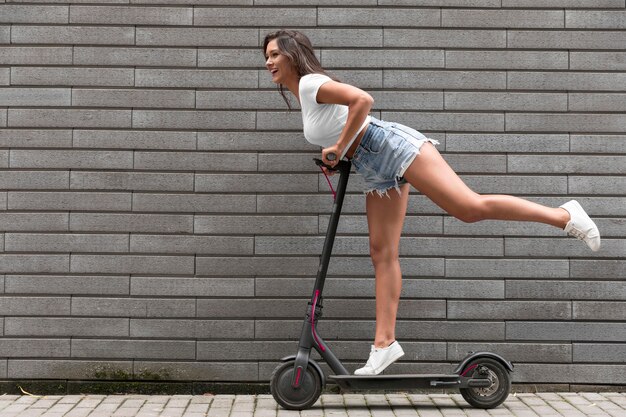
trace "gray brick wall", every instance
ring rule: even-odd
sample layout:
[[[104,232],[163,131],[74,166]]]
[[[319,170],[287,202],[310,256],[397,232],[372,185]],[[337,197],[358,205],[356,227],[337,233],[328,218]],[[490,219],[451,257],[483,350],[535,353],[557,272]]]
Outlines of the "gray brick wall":
[[[401,372],[445,372],[469,350],[487,349],[503,354],[516,364],[515,383],[626,385],[626,45],[626,5],[624,0],[347,0],[342,2],[301,0],[223,0],[195,5],[174,1],[157,4],[57,4],[53,1],[0,0],[0,376],[0,380],[49,379],[91,380],[112,378],[121,371],[140,379],[150,374],[173,380],[266,382],[280,357],[294,353],[332,203],[325,181],[310,159],[318,150],[303,139],[299,112],[289,113],[266,72],[259,45],[265,33],[279,27],[299,28],[309,35],[324,66],[341,78],[369,90],[376,100],[373,115],[408,124],[441,142],[439,150],[470,186],[481,193],[509,193],[554,206],[576,197],[597,220],[604,237],[602,252],[594,253],[550,226],[509,222],[461,223],[412,190],[401,248],[404,281],[397,333],[408,355],[394,369]],[[374,330],[374,280],[368,249],[361,178],[352,177],[326,289],[325,318],[319,329],[351,370],[366,359]]]

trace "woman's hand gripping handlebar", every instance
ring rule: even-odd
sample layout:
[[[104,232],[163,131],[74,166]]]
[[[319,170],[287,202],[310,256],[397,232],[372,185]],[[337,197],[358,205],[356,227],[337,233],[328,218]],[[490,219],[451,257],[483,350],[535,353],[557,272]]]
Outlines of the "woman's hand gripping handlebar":
[[[313,159],[317,165],[321,168],[326,175],[334,175],[338,169],[337,165],[335,163],[335,166],[331,166],[327,164],[322,160],[318,158],[313,158]],[[329,161],[335,161],[337,158],[336,154],[332,153],[328,153],[326,157]]]

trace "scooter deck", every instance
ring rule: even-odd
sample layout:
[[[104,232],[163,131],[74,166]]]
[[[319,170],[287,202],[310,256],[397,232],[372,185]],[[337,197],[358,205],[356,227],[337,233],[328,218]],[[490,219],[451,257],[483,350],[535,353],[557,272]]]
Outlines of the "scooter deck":
[[[488,386],[492,383],[487,379],[465,378],[455,374],[399,374],[395,375],[329,375],[328,379],[335,382],[342,388],[346,390],[390,389],[395,390],[425,388],[463,388],[469,386],[475,387],[480,386]]]

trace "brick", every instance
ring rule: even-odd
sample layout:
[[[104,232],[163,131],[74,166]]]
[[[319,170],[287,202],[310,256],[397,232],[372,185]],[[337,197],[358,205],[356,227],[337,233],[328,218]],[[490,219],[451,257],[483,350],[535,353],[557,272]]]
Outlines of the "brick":
[[[162,149],[183,150],[192,150],[196,148],[196,132],[148,131],[78,130],[78,129],[73,131],[73,143],[75,148],[104,148],[127,149],[151,149],[158,150]]]
[[[441,24],[444,27],[475,27],[484,28],[488,27],[499,28],[562,28],[564,19],[564,11],[558,10],[551,11],[535,10],[482,10],[460,9],[442,9]]]
[[[500,299],[504,298],[504,282],[500,281],[478,280],[430,279],[426,278],[410,279],[408,275],[415,275],[415,271],[403,268],[404,275],[402,297],[411,298],[445,298],[454,293],[455,298],[461,299],[465,298]],[[282,278],[257,278],[256,295],[268,297],[282,296],[286,297],[309,296],[314,284],[314,280]],[[342,278],[336,279],[328,278],[325,287],[327,292],[335,297],[371,297],[375,295],[374,278]],[[423,275],[428,276],[426,271]]]
[[[571,93],[569,96],[569,110],[574,111],[626,111],[626,94],[606,94],[608,93],[599,94]]]
[[[619,260],[571,260],[571,277],[574,278],[598,279],[607,278],[621,278],[626,272],[626,262]]]
[[[5,26],[0,25],[0,44],[10,44],[10,25],[3,25]],[[8,79],[10,68],[3,68],[0,72],[0,84],[5,85],[9,85],[9,77]]]
[[[136,359],[168,359],[172,360],[191,359],[195,359],[195,341],[133,340],[99,340],[95,339],[83,340],[75,340],[72,340],[72,357],[79,358],[96,358],[101,357],[125,359],[131,358]]]
[[[473,301],[448,301],[447,314],[447,319],[460,319],[464,320],[471,319],[482,320],[495,318],[505,320],[545,320],[549,319],[556,320],[571,320],[572,311],[571,302],[526,301],[484,301],[480,303]]]
[[[135,41],[135,27],[113,27],[81,26],[14,26],[11,35],[11,43],[14,44],[86,44],[95,45],[99,44],[106,45],[134,45]]]
[[[81,210],[92,211],[130,211],[131,207],[131,193],[110,193],[52,192],[10,192],[8,196],[8,208],[11,210],[48,210],[71,211]]]
[[[112,128],[116,127],[121,128],[131,128],[131,110],[105,110],[75,109],[9,109],[8,120],[8,126],[13,127],[44,127],[48,128],[65,127],[79,127],[90,128],[103,127]]]
[[[621,132],[626,130],[626,118],[619,114],[579,114],[570,113],[566,114],[552,113],[506,113],[506,131],[532,131],[536,132],[545,131],[568,131],[591,132]]]
[[[195,100],[195,92],[187,90],[149,90],[143,89],[139,90],[123,89],[88,89],[74,88],[72,91],[72,103],[74,106],[95,107],[128,107],[139,108],[143,107],[158,108],[194,108]]]
[[[70,309],[70,297],[17,297],[5,296],[0,299],[0,314],[3,316],[65,316],[69,315]]]
[[[187,7],[137,7],[125,5],[123,6],[110,5],[102,6],[92,6],[72,5],[70,8],[70,23],[91,24],[89,23],[104,24],[149,25],[191,25],[193,21],[193,8]]]
[[[626,11],[594,11],[590,10],[582,11],[567,10],[565,16],[565,27],[570,28],[604,29],[626,29]]]
[[[131,234],[130,241],[130,251],[141,253],[165,253],[188,254],[212,254],[247,255],[253,254],[253,237],[215,236],[181,236],[159,235],[141,235]],[[200,233],[196,229],[194,233]]]
[[[506,334],[507,340],[560,340],[583,341],[622,341],[626,331],[623,326],[617,323],[607,323],[595,322],[591,323],[575,322],[507,322]]]
[[[190,212],[213,213],[246,213],[255,212],[256,204],[256,199],[254,195],[227,195],[222,194],[218,195],[200,194],[163,194],[137,193],[133,195],[133,211],[168,212]]]
[[[410,126],[416,126],[418,130],[446,130],[485,131],[504,131],[505,127],[504,122],[504,114],[500,113],[461,113],[443,112],[439,113],[421,112],[402,112],[384,111],[380,114],[384,120],[392,120]],[[506,129],[510,130],[507,124]]]
[[[621,31],[578,31],[574,30],[560,31],[523,31],[511,30],[507,32],[507,47],[512,48],[557,49],[621,49],[619,45],[622,45],[626,40],[626,32]]]
[[[317,175],[311,174],[294,174],[287,176],[278,176],[275,174],[230,174],[226,176],[223,174],[196,174],[195,189],[196,192],[229,192],[235,189],[239,192],[318,192],[318,180]]]
[[[30,148],[43,147],[49,148],[60,147],[71,147],[72,139],[72,134],[71,130],[56,130],[52,131],[40,130],[14,129],[2,129],[0,132],[0,146],[5,147],[20,147],[26,146]]]
[[[572,346],[568,343],[559,344],[553,343],[535,343],[531,344],[519,343],[501,343],[467,342],[462,343],[454,342],[448,344],[448,355],[447,360],[456,361],[462,360],[470,351],[477,352],[485,351],[497,353],[511,361],[517,366],[518,363],[523,362],[539,363],[570,362],[572,357]]]
[[[459,7],[468,7],[487,8],[489,7],[500,8],[500,0],[473,0],[469,5],[467,1],[459,0],[378,0],[378,4],[383,5],[406,6],[428,6]]]
[[[317,22],[317,14],[315,8],[254,8],[250,7],[242,8],[229,8],[208,7],[194,9],[194,17],[193,24],[201,26],[261,26],[266,25],[270,20],[273,25],[294,27],[303,26],[316,26]]]
[[[339,2],[336,0],[254,0],[254,5],[281,5],[285,6],[300,5],[309,5],[314,6],[327,5],[331,6],[340,5],[371,6],[377,5],[377,0],[347,0]]]
[[[622,189],[626,184],[626,178],[615,176],[591,177],[593,176],[570,176],[568,179],[568,188],[570,193],[575,194],[582,194],[611,195],[615,194],[616,190]]]
[[[113,214],[97,213],[72,213],[70,216],[70,231],[127,232],[149,232],[182,233],[193,233],[193,217],[189,215],[141,214],[123,214],[117,213]]]
[[[177,111],[165,110],[135,110],[133,113],[133,128],[172,129],[254,129],[255,125],[255,113],[251,111],[187,111],[181,110]]]
[[[128,336],[129,318],[66,318],[26,317],[7,317],[5,320],[5,336],[82,336],[86,337],[91,336],[106,336],[113,337]]]
[[[445,68],[474,69],[568,69],[569,59],[568,52],[524,51],[505,51],[445,51]]]
[[[470,259],[446,259],[446,276],[453,277],[486,277],[509,278],[532,278],[536,277],[549,278],[565,278],[569,277],[569,264],[567,260],[509,259],[482,259],[478,260]]]
[[[259,172],[296,172],[300,173],[304,171],[321,174],[319,167],[313,163],[313,158],[319,158],[320,155],[318,146],[317,152],[304,154],[288,153],[265,153],[259,154],[258,169]]]
[[[599,344],[587,343],[583,344],[579,343],[573,343],[573,362],[584,362],[595,363],[599,362],[620,364],[623,363],[623,359],[626,355],[626,346],[623,344]]]
[[[609,8],[624,7],[624,0],[554,0],[549,3],[541,0],[502,0],[502,7],[519,7],[542,8],[564,8],[568,9],[577,8]]]
[[[131,190],[135,191],[139,190],[146,191],[192,191],[194,181],[193,174],[189,173],[151,173],[129,172],[77,172],[75,171],[71,173],[70,188],[74,190],[86,189],[93,190]]]
[[[188,278],[150,277],[131,277],[130,290],[131,295],[146,296],[187,296],[200,297],[204,296],[211,297],[248,297],[254,295],[254,279],[250,278],[198,278],[200,277]]]
[[[9,378],[24,379],[48,378],[53,379],[59,378],[66,379],[104,379],[110,379],[114,372],[122,372],[128,375],[132,374],[133,361],[101,361],[51,360],[47,359],[43,360],[10,360],[8,366],[8,372]]]
[[[70,89],[64,88],[3,88],[0,92],[0,105],[5,106],[69,106],[71,103],[71,94]]]
[[[321,56],[321,62],[324,67],[343,68],[362,67],[371,68],[443,68],[444,64],[444,52],[440,50],[430,50],[380,49],[368,51],[364,57],[362,50],[338,49],[330,49],[328,50],[323,50]]]
[[[270,112],[272,111],[257,111],[257,117],[256,128],[260,130],[279,130],[277,131],[296,130],[301,135],[302,129],[302,119],[300,113],[292,112],[286,112],[287,108],[285,104],[284,111]],[[292,97],[290,98],[293,108],[297,101]]]
[[[343,28],[306,28],[303,32],[308,36],[315,48],[332,47],[361,47],[365,48],[374,47],[383,47],[383,29]],[[270,28],[260,28],[259,39],[263,40],[266,34],[281,28],[277,27],[276,29]],[[289,22],[287,26],[292,27],[294,22]]]
[[[10,23],[14,24],[23,23],[36,23],[59,24],[68,24],[68,19],[69,5],[13,5],[7,4],[5,5],[0,5],[0,23]]]
[[[72,47],[6,47],[0,46],[0,60],[5,65],[72,65]]]
[[[503,239],[489,239],[481,238],[479,243],[470,238],[457,239],[453,238],[412,238],[406,237],[401,239],[400,256],[435,256],[444,252],[450,256],[500,256],[503,252]],[[279,239],[267,236],[256,236],[255,241],[255,253],[277,255],[281,254],[302,255],[311,255],[321,253],[324,239],[323,237],[283,237]],[[356,255],[369,253],[369,239],[365,237],[344,237],[340,236],[335,239],[333,254],[338,255]]]
[[[0,168],[8,168],[9,166],[9,151],[7,150],[3,150],[5,151],[0,151]]]
[[[66,357],[70,356],[70,339],[50,339],[52,338],[41,339],[27,338],[29,339],[9,338],[4,338],[0,340],[0,353],[3,357],[14,358],[24,357],[35,358],[45,358]]]
[[[73,48],[74,51],[72,65],[89,65],[142,66],[166,66],[181,67],[179,66],[195,67],[197,59],[197,50],[192,48],[147,48],[135,47],[131,48],[119,47],[97,47],[77,46]]]
[[[32,254],[26,255],[20,255],[4,254],[0,256],[0,269],[5,273],[62,273],[69,272],[69,255],[36,255]]]
[[[219,109],[223,108],[236,109],[280,109],[284,108],[284,102],[281,96],[273,91],[197,91],[196,108]],[[295,108],[300,108],[295,102]]]
[[[190,274],[194,273],[193,257],[189,256],[148,256],[130,255],[126,256],[110,255],[72,255],[71,264],[71,272],[75,273],[96,274]]]
[[[598,153],[626,153],[626,136],[622,135],[571,135],[570,141],[571,145],[571,152]]]
[[[525,281],[511,280],[506,282],[506,294],[507,298],[567,300],[573,299],[582,300],[626,300],[626,284],[614,281],[531,281],[533,280]]]
[[[170,299],[126,298],[104,298],[72,297],[71,316],[89,316],[118,317],[165,317],[169,318],[180,317],[195,317],[196,313],[196,304],[195,300],[185,299]]]
[[[11,83],[14,85],[41,85],[64,86],[99,86],[103,87],[110,86],[128,87],[133,86],[134,80],[134,69],[130,68],[81,68],[65,67],[61,68],[49,67],[13,67],[11,70]]]
[[[194,220],[194,232],[206,234],[244,234],[248,235],[253,234],[317,234],[318,228],[318,220],[317,216],[196,216]]]
[[[378,89],[382,88],[383,68],[367,69],[339,69],[330,69],[329,73],[341,81],[358,87],[364,89]],[[264,88],[277,90],[276,86],[268,75],[267,70],[259,70],[259,87]]]
[[[222,70],[207,71],[207,76],[211,73],[217,74],[218,72],[229,73],[235,72],[234,68],[249,67],[258,67],[265,62],[263,51],[256,45],[259,44],[255,41],[252,49],[239,47],[228,49],[202,48],[198,50],[198,67],[217,67],[222,68]],[[265,75],[269,81],[268,85],[274,85],[271,81],[271,77],[267,77],[268,71],[266,69],[254,71],[247,70],[245,74],[254,75],[258,79],[260,74]],[[219,29],[220,36],[222,36],[224,29]],[[223,70],[224,68],[233,68],[233,70]],[[314,51],[319,58],[319,51]],[[228,81],[232,77],[227,77]],[[230,82],[236,82],[235,79]],[[236,84],[239,86],[241,82]]]
[[[129,151],[101,151],[63,150],[11,150],[10,162],[11,168],[55,168],[78,169],[133,169],[133,153]]]
[[[232,69],[226,70],[197,70],[175,69],[135,69],[135,87],[166,87],[189,88],[256,88],[258,84],[258,71]],[[203,66],[201,61],[199,56],[199,66]],[[203,50],[199,50],[199,55],[202,56]],[[216,65],[212,59],[211,65]]]
[[[129,277],[119,276],[62,276],[40,275],[7,275],[5,281],[5,289],[6,293],[26,294],[85,294],[108,295],[120,295],[129,293]]]
[[[554,93],[518,93],[462,92],[445,92],[445,108],[451,110],[483,110],[528,111],[567,111],[568,107],[568,98],[566,94]]]
[[[10,252],[128,252],[129,243],[128,235],[81,234],[53,234],[31,233],[26,234],[16,233],[7,233],[5,236],[5,251]]]
[[[421,48],[479,48],[483,49],[500,48],[506,48],[507,35],[505,30],[468,30],[446,29],[390,29],[384,29],[384,47],[414,47],[419,44]]]
[[[513,71],[508,73],[507,78],[507,85],[509,89],[540,90],[567,90],[571,91],[582,90],[602,90],[609,91],[622,90],[626,89],[626,74],[620,73],[601,73],[579,72],[517,72]]]
[[[68,213],[4,213],[0,220],[0,228],[4,231],[68,231]]]
[[[317,19],[317,25],[324,26],[395,26],[415,26],[426,27],[431,26],[436,27],[440,26],[441,16],[441,11],[436,9],[398,8],[386,8],[382,7],[372,8],[322,8],[318,8]]]
[[[490,134],[478,133],[474,134],[456,133],[446,133],[446,151],[457,152],[474,152],[483,154],[485,152],[534,152],[539,149],[545,152],[569,152],[569,135],[565,134],[515,134],[511,133],[503,134]]]
[[[189,320],[175,319],[171,320],[159,319],[131,319],[130,324],[130,337],[137,337],[162,338],[172,339],[183,338],[205,338],[210,334],[212,340],[227,339],[227,340],[238,339],[254,339],[254,321],[239,320]]]
[[[589,156],[561,155],[557,156],[547,155],[508,155],[508,170],[512,173],[565,173],[588,174],[617,174],[622,173],[626,164],[626,157],[620,156]]]
[[[201,171],[227,171],[232,170],[235,166],[237,171],[256,171],[257,167],[257,155],[253,153],[216,153],[194,152],[148,152],[134,151],[134,169],[139,170],[144,169],[153,170],[190,171],[188,170]]]
[[[290,275],[313,275],[317,269],[318,263],[318,258],[292,257],[287,258],[275,257],[257,257],[253,258],[219,257],[202,257],[198,256],[196,259],[196,274],[201,275],[221,276],[226,275]]]
[[[622,70],[626,69],[626,52],[582,52],[572,51],[570,54],[570,68],[573,70]]]
[[[256,46],[258,43],[258,30],[250,28],[233,29],[221,28],[205,28],[199,27],[187,28],[183,27],[179,28],[165,27],[138,27],[136,37],[136,45],[141,46],[194,46],[203,47],[209,45],[213,47],[218,46],[231,46],[235,47],[248,46]]]
[[[174,380],[189,381],[193,380],[202,381],[214,381],[218,382],[229,381],[239,382],[244,381],[255,381],[259,380],[258,364],[255,362],[245,362],[241,363],[233,362],[159,362],[153,361],[143,362],[138,360],[133,362],[135,367],[149,373],[159,373],[166,372],[169,380]]]
[[[506,256],[545,256],[547,255],[557,257],[588,257],[592,256],[611,257],[618,257],[623,253],[626,248],[626,241],[617,239],[605,240],[601,254],[591,254],[587,246],[572,239],[536,239],[514,238],[508,238],[506,242]]]
[[[614,321],[622,321],[626,319],[626,303],[622,302],[596,301],[574,301],[572,309],[573,313],[573,318],[576,320],[591,320]]]

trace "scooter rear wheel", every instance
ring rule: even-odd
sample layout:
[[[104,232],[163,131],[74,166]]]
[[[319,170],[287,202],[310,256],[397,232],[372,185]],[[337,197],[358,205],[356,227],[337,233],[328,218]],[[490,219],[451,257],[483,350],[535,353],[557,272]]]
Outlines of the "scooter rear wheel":
[[[488,378],[491,382],[490,387],[480,388],[466,388],[460,389],[463,398],[471,405],[477,408],[488,409],[497,407],[505,401],[509,394],[511,389],[511,380],[508,371],[503,364],[494,359],[484,358],[478,358],[468,363],[462,373],[466,376],[476,378]]]
[[[290,360],[278,366],[274,371],[271,378],[270,385],[271,393],[278,404],[286,409],[295,410],[300,410],[309,408],[315,403],[321,394],[322,388],[321,378],[317,371],[309,364],[306,371],[302,377],[301,385],[297,388],[293,388],[292,382],[294,367],[294,360]]]

